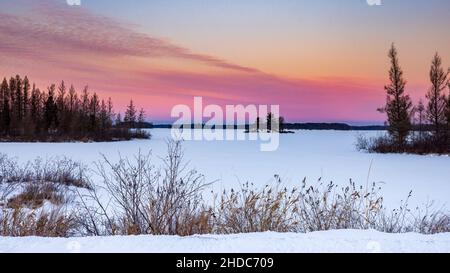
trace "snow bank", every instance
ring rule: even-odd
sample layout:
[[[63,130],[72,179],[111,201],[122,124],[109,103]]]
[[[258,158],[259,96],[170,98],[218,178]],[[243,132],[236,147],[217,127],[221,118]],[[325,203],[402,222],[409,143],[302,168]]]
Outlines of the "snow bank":
[[[0,238],[0,252],[12,253],[31,252],[46,253],[50,252],[65,253],[63,252],[82,253],[112,252],[139,253],[261,253],[310,253],[325,252],[338,253],[405,252],[431,252],[450,253],[450,233],[433,235],[407,234],[387,234],[369,230],[365,231],[359,230],[342,230],[338,231],[317,232],[306,234],[282,233],[261,233],[230,235],[209,235],[185,237],[171,236],[137,236],[74,238],[39,238],[35,237],[17,238]]]

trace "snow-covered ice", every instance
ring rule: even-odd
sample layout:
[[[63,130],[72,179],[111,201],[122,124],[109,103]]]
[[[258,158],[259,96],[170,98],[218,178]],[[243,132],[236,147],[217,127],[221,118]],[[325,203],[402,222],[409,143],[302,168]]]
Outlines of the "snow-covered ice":
[[[276,152],[260,152],[260,143],[256,141],[187,141],[183,144],[186,151],[186,157],[197,170],[205,175],[208,182],[216,181],[213,187],[215,191],[237,187],[247,181],[261,187],[274,181],[274,174],[280,175],[287,186],[297,186],[305,176],[311,184],[321,177],[323,181],[346,185],[350,179],[363,186],[370,182],[378,182],[383,188],[383,195],[388,206],[398,207],[400,201],[406,198],[409,192],[413,191],[412,205],[421,205],[432,200],[436,201],[436,207],[450,205],[450,156],[426,156],[395,154],[370,154],[357,151],[355,147],[356,137],[362,132],[346,131],[296,131],[295,134],[281,135],[280,146]],[[140,149],[144,152],[152,150],[155,163],[159,162],[159,157],[164,156],[166,151],[165,142],[170,136],[170,129],[155,129],[150,131],[154,137],[150,140],[139,140],[126,142],[92,143],[0,143],[0,152],[16,157],[22,161],[33,159],[38,156],[47,157],[64,155],[90,165],[101,158],[101,153],[113,159],[118,157],[119,153],[123,156],[131,156],[137,153]],[[374,135],[381,134],[381,132],[365,132],[361,134]]]
[[[73,238],[39,238],[35,237],[19,238],[0,238],[0,252],[15,253],[72,253],[113,253],[117,252],[124,253],[320,253],[400,253],[414,253],[418,252],[443,253],[450,253],[450,233],[433,235],[405,234],[387,234],[369,230],[365,231],[357,230],[343,230],[339,231],[314,232],[309,234],[279,233],[260,233],[229,235],[207,235],[186,237],[170,236],[132,236]]]

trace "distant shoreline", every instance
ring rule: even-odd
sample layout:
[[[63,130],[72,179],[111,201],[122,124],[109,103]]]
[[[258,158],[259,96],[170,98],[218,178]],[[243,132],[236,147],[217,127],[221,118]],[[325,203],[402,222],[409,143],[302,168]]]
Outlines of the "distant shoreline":
[[[351,125],[344,123],[286,123],[283,127],[287,130],[326,130],[349,131],[382,131],[387,130],[388,126],[379,125],[375,125],[357,126]],[[173,124],[155,124],[147,127],[149,129],[171,129]],[[250,125],[232,125],[227,129],[248,129]],[[194,123],[189,125],[185,126],[193,128],[195,127]],[[225,125],[221,127],[224,129],[227,127]],[[200,127],[204,128],[204,124]],[[211,127],[215,128],[216,126]]]

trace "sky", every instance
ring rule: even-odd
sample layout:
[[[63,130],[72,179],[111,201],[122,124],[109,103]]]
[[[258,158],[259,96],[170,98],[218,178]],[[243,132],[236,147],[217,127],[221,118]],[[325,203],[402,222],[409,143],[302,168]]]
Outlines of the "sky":
[[[146,111],[149,120],[156,122],[169,122],[172,107],[178,104],[192,105],[194,96],[202,96],[205,104],[257,104],[280,105],[281,114],[290,122],[348,122],[354,124],[380,123],[386,118],[375,110],[385,103],[384,85],[387,84],[389,64],[387,52],[392,42],[398,47],[401,64],[408,82],[407,91],[415,101],[423,97],[429,85],[428,74],[432,56],[437,52],[442,56],[445,66],[450,66],[450,0],[381,0],[381,6],[369,6],[366,0],[253,0],[81,0],[81,6],[69,6],[66,0],[0,0],[0,77],[9,77],[16,74],[26,75],[42,89],[51,84],[63,80],[74,85],[80,91],[85,86],[105,97],[112,97],[118,110],[122,111],[131,98]]]

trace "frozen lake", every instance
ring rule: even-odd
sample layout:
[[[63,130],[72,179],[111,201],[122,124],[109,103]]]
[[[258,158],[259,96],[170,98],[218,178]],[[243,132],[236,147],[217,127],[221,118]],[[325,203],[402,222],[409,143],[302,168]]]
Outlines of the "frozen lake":
[[[186,152],[185,156],[198,171],[206,176],[207,181],[216,181],[213,187],[215,191],[238,186],[247,181],[262,187],[268,183],[273,183],[275,174],[280,175],[287,186],[298,186],[305,176],[310,183],[314,183],[321,177],[324,182],[332,181],[338,184],[346,185],[350,179],[365,186],[367,181],[381,183],[387,205],[396,205],[409,194],[409,190],[413,191],[412,206],[435,200],[438,206],[450,205],[450,156],[391,155],[369,154],[357,151],[354,145],[359,132],[335,131],[296,131],[296,134],[281,135],[279,150],[272,152],[260,152],[260,141],[186,141],[183,146]],[[165,142],[171,135],[169,129],[155,129],[150,131],[154,137],[150,140],[141,140],[111,143],[0,143],[0,151],[24,161],[38,157],[67,156],[75,160],[90,164],[100,159],[102,153],[112,158],[117,158],[119,153],[123,156],[131,156],[137,153],[140,149],[144,152],[152,150],[155,164],[159,163],[166,150]],[[381,132],[361,132],[367,135],[375,135]]]

